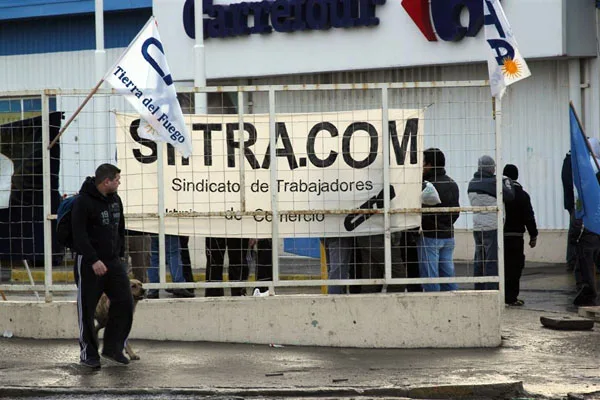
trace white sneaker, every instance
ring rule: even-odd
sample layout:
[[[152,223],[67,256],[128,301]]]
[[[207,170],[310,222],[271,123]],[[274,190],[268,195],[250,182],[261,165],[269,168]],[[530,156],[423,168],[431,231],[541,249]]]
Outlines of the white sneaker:
[[[261,293],[259,288],[255,288],[254,293],[253,291],[253,296],[256,297],[265,297],[269,296],[269,292],[268,288],[265,292]]]

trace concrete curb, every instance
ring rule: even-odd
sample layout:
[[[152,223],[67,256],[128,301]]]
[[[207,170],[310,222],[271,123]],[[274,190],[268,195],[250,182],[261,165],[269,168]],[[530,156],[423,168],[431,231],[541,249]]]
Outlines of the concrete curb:
[[[261,397],[331,397],[336,398],[360,396],[387,398],[436,399],[496,399],[515,398],[526,394],[521,381],[504,383],[473,385],[459,385],[416,387],[379,387],[375,388],[339,387],[291,388],[263,388],[241,389],[203,388],[106,388],[76,388],[22,387],[0,387],[0,396],[10,398],[25,398],[37,396],[81,395],[89,395],[96,394],[100,391],[105,395],[121,396],[128,395],[141,395],[218,396]]]

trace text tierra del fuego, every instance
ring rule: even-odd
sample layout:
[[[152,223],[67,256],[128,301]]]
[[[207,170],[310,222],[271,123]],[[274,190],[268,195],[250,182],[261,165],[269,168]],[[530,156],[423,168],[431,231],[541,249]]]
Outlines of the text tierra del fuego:
[[[229,237],[270,237],[272,226],[271,169],[276,166],[275,186],[278,210],[291,212],[278,215],[278,230],[281,237],[323,237],[373,235],[384,232],[384,218],[382,214],[357,214],[349,211],[359,209],[384,209],[384,177],[382,110],[362,110],[347,112],[283,114],[276,115],[275,161],[271,157],[269,138],[269,116],[264,114],[243,115],[244,124],[241,132],[238,115],[191,115],[185,117],[193,144],[193,155],[187,159],[177,156],[172,146],[165,146],[164,182],[158,182],[157,158],[157,143],[138,137],[139,116],[128,114],[116,114],[117,157],[122,177],[121,194],[127,214],[158,213],[158,184],[164,187],[165,211],[175,216],[165,218],[166,233],[172,234]],[[389,163],[390,209],[418,208],[420,203],[423,139],[423,110],[389,110]],[[419,226],[419,214],[392,213],[390,218],[392,232]],[[158,232],[158,219],[128,219],[128,229]],[[178,218],[193,212],[222,212],[225,216]],[[295,213],[291,211],[348,210],[348,213]],[[243,196],[246,211],[257,211],[256,215],[240,216]]]
[[[178,127],[173,123],[171,121],[168,113],[161,110],[161,106],[159,104],[155,104],[153,97],[144,97],[144,91],[136,85],[132,78],[128,75],[126,70],[120,66],[116,65],[113,75],[119,79],[123,84],[125,90],[130,92],[134,96],[139,99],[143,99],[142,104],[150,113],[150,114],[155,116],[160,124],[168,131],[170,138],[174,141],[181,143],[185,140],[184,136]]]

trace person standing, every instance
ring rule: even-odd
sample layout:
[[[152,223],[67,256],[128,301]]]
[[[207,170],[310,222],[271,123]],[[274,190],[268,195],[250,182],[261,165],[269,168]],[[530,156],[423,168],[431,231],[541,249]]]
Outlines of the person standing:
[[[224,259],[226,250],[229,260],[228,273],[229,281],[245,281],[248,279],[249,269],[246,257],[249,243],[249,239],[243,238],[227,238],[207,237],[205,243],[207,264],[206,267],[206,282],[214,282],[223,280]],[[205,291],[205,297],[213,297],[224,296],[224,292],[223,288],[207,288]],[[246,294],[245,288],[231,288],[231,296],[241,296]]]
[[[180,250],[182,265],[182,272],[185,282],[194,282],[190,253],[189,248],[189,244],[190,236],[179,236]],[[194,289],[188,289],[189,292],[194,293]]]
[[[536,246],[538,233],[534,212],[529,195],[517,181],[518,177],[518,168],[512,164],[507,164],[503,171],[503,175],[511,179],[513,183],[515,197],[513,201],[506,203],[505,207],[504,242],[505,268],[505,304],[515,306],[521,306],[525,303],[518,297],[520,290],[520,280],[523,269],[525,265],[524,244],[524,234],[526,229],[530,237],[529,245],[532,249]]]
[[[165,234],[165,247],[166,263],[168,264],[171,275],[171,279],[173,283],[181,283],[185,282],[182,267],[182,261],[180,249],[180,241],[179,236]],[[149,283],[159,283],[159,240],[158,235],[154,235],[151,241],[151,267],[147,272]],[[193,292],[183,287],[178,289],[168,289],[167,292],[171,293],[176,298],[187,298],[196,297]],[[150,289],[147,294],[147,299],[159,299],[159,289]]]
[[[475,243],[474,268],[474,276],[498,276],[498,261],[497,214],[493,211],[473,212],[473,232]],[[478,168],[468,186],[468,194],[471,206],[476,207],[497,206],[495,162],[492,157],[485,155],[478,159]],[[514,189],[510,178],[503,178],[502,189],[504,203],[514,200]],[[475,283],[475,290],[498,290],[498,283]]]
[[[418,240],[419,270],[421,278],[455,277],[453,258],[455,244],[453,225],[459,217],[459,212],[452,213],[422,213],[422,234]],[[429,148],[424,151],[423,172],[423,181],[430,181],[438,192],[441,203],[433,206],[422,205],[424,207],[459,207],[459,192],[458,185],[446,174],[444,153],[439,148]],[[446,283],[442,284],[422,284],[424,291],[449,291],[458,289],[456,283]]]
[[[268,290],[268,286],[257,286],[260,285],[264,285],[264,282],[269,282],[273,280],[272,257],[272,238],[267,239],[249,239],[249,251],[255,247],[256,247],[255,260],[255,278],[257,285],[254,289],[255,292],[257,288],[262,293]]]
[[[564,208],[569,214],[569,228],[567,238],[566,260],[567,266],[567,271],[571,272],[575,271],[576,263],[576,245],[568,238],[575,234],[574,217],[575,199],[572,170],[571,161],[571,152],[569,151],[565,156],[561,172],[561,177],[563,189],[563,194]]]
[[[355,246],[355,237],[347,236],[349,237],[326,237],[323,242],[325,246],[328,275],[329,280],[349,279],[350,270],[350,266],[354,260]],[[327,290],[329,294],[347,294],[347,286],[328,286]]]
[[[141,282],[146,282],[146,271],[150,264],[151,242],[151,238],[149,234],[140,231],[126,230],[126,254],[131,258],[131,273],[133,277]]]
[[[76,254],[76,261],[74,271],[78,289],[77,296],[80,354],[80,365],[96,369],[100,368],[99,345],[94,326],[94,313],[102,293],[106,293],[110,301],[108,322],[105,329],[102,356],[121,364],[128,364],[129,360],[123,354],[124,345],[132,327],[133,302],[127,270],[122,260],[124,256],[124,235],[125,231],[123,205],[117,191],[120,184],[120,169],[110,164],[102,164],[95,170],[95,177],[88,177],[83,184],[73,206],[71,219],[74,249]]]

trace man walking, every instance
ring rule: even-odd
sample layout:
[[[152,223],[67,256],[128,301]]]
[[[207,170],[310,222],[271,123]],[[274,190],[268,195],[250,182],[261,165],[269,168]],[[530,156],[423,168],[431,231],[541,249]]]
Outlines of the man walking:
[[[418,240],[419,267],[420,277],[426,278],[449,277],[455,277],[453,254],[455,245],[453,225],[460,215],[457,213],[423,213],[422,218],[422,234]],[[428,181],[433,184],[439,195],[441,202],[434,206],[423,205],[423,207],[459,207],[459,190],[457,184],[446,174],[445,165],[445,155],[440,149],[434,148],[424,150],[423,173],[423,181]],[[457,290],[457,286],[454,282],[444,284],[422,284],[424,291],[444,291]]]
[[[96,369],[100,367],[98,339],[94,327],[94,314],[99,299],[104,291],[107,295],[110,301],[108,322],[105,329],[102,356],[121,364],[128,364],[129,360],[123,354],[124,345],[132,326],[133,302],[126,267],[120,258],[124,256],[124,236],[125,228],[122,202],[116,192],[120,183],[120,171],[116,166],[109,164],[102,164],[95,170],[95,177],[88,177],[83,184],[78,197],[74,203],[72,211],[72,228],[74,249],[76,254],[75,275],[78,291],[77,296],[80,354],[80,365]]]
[[[473,232],[475,243],[474,268],[474,276],[498,276],[498,262],[497,219],[497,212],[473,212]],[[476,207],[497,206],[495,163],[492,157],[485,155],[478,159],[478,168],[468,186],[468,194],[471,206]],[[514,200],[514,190],[510,178],[504,178],[502,186],[503,199],[505,203]],[[498,283],[475,283],[475,290],[498,290]]]
[[[520,287],[520,280],[523,269],[525,265],[524,244],[524,233],[526,229],[530,237],[529,245],[532,249],[536,246],[538,233],[534,213],[529,195],[517,181],[518,177],[518,169],[515,165],[507,164],[503,171],[503,175],[512,180],[515,194],[514,200],[505,205],[506,213],[504,228],[505,281],[505,304],[515,306],[520,306],[524,305],[524,301],[518,298]]]

